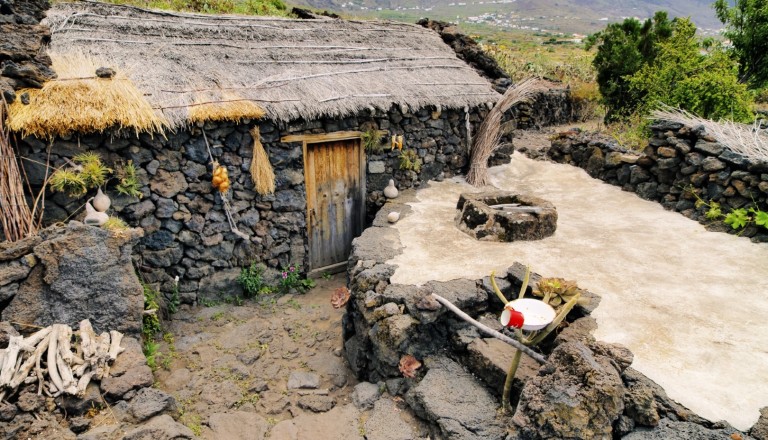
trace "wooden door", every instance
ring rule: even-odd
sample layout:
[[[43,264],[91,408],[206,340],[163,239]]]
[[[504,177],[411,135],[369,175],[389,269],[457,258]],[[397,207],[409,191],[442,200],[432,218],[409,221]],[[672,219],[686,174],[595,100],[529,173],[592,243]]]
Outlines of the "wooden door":
[[[345,267],[353,239],[362,233],[365,217],[365,202],[364,157],[359,138],[306,143],[305,156],[305,178],[307,198],[307,218],[310,260],[310,271],[333,270]]]

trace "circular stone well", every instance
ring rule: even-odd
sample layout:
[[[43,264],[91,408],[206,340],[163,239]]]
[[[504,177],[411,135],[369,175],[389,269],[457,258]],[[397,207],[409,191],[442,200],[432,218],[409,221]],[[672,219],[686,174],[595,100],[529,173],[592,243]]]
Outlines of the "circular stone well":
[[[464,193],[460,195],[457,206],[458,212],[455,218],[455,223],[460,230],[479,240],[488,241],[510,242],[520,240],[538,240],[553,235],[557,226],[557,212],[555,206],[550,202],[540,198],[503,191],[488,191],[477,193]]]

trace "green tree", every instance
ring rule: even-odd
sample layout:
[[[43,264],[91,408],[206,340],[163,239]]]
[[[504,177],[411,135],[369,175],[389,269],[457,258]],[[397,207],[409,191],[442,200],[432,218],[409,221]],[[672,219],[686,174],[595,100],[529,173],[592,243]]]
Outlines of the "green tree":
[[[661,103],[681,108],[708,119],[728,119],[746,122],[752,120],[751,103],[751,96],[745,84],[738,82],[737,65],[728,55],[722,46],[710,40],[702,41],[696,37],[696,27],[688,18],[673,21],[673,32],[670,38],[656,45],[656,55],[653,61],[644,65],[633,75],[627,78],[631,90],[634,94],[643,96],[637,111],[641,114],[647,114]]]
[[[731,40],[733,52],[739,62],[739,77],[742,82],[746,82],[757,88],[768,86],[768,0],[736,0],[735,6],[730,7],[731,0],[717,0],[714,4],[715,11],[721,22],[726,25],[725,37]]]
[[[633,18],[626,19],[621,23],[609,24],[606,29],[588,37],[586,43],[587,51],[596,46],[597,50],[593,63],[597,73],[597,83],[607,109],[606,121],[610,122],[626,118],[633,113],[643,96],[640,90],[630,88],[628,78],[654,59],[657,53],[657,45],[671,36],[673,27],[665,11],[657,11],[653,18],[642,23]]]

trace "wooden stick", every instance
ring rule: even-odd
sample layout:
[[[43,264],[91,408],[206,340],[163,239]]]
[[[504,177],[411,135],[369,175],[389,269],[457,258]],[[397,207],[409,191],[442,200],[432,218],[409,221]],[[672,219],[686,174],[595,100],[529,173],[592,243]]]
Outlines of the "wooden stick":
[[[512,346],[541,364],[546,363],[546,358],[542,355],[534,351],[520,342],[513,339],[475,320],[449,301],[441,296],[433,293],[432,295],[436,300],[462,319],[474,326],[483,332]]]
[[[123,334],[117,331],[113,330],[110,331],[111,341],[109,350],[108,354],[110,361],[116,360],[117,356],[126,349],[120,346],[122,338],[123,338]]]
[[[6,355],[4,358],[4,363],[1,371],[0,372],[0,386],[9,384],[16,370],[15,366],[17,361],[23,340],[23,336],[11,336],[9,339],[9,344],[5,351]]]

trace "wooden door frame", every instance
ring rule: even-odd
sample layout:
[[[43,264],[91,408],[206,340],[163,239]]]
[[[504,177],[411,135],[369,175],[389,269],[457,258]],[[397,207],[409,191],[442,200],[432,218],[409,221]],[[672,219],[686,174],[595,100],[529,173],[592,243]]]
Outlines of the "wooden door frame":
[[[321,134],[288,135],[281,137],[281,142],[285,143],[298,142],[302,142],[303,165],[303,169],[305,181],[305,200],[307,196],[306,183],[308,145],[312,144],[355,139],[360,142],[359,162],[362,203],[363,207],[365,207],[366,194],[367,190],[366,183],[366,160],[365,149],[362,143],[362,138],[363,132],[359,131],[340,131],[331,133]],[[335,273],[343,271],[348,263],[345,261],[323,267],[317,268],[309,267],[308,274],[312,276],[318,275],[324,272]],[[307,232],[307,242],[311,239],[309,227],[311,222],[308,203],[305,212],[305,220]],[[308,255],[307,260],[311,266],[311,256]],[[365,211],[361,214],[363,223],[365,216]],[[364,228],[364,224],[360,225]]]

